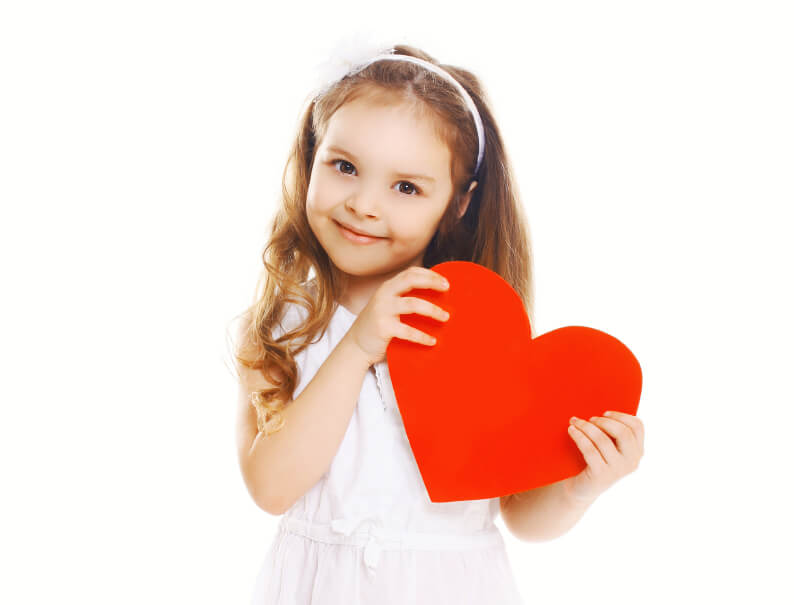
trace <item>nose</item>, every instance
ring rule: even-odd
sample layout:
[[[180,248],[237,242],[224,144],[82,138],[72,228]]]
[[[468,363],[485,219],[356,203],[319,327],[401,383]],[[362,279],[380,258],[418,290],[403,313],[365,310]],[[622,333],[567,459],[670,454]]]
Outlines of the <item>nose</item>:
[[[369,186],[363,185],[355,190],[347,199],[345,205],[348,210],[352,213],[364,217],[378,217],[378,197],[379,193],[374,186]]]

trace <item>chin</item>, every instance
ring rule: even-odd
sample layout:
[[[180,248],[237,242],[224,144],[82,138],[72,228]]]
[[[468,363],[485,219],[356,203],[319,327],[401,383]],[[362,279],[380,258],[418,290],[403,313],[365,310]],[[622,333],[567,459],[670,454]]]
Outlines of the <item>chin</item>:
[[[343,273],[351,276],[364,277],[377,275],[383,273],[379,265],[369,266],[363,263],[359,263],[340,260],[332,256],[330,256],[332,262],[337,269]]]
[[[392,263],[384,262],[380,255],[375,255],[369,254],[365,251],[347,250],[340,251],[337,247],[330,251],[326,247],[326,253],[333,264],[339,271],[352,276],[363,277],[379,275],[387,272]]]

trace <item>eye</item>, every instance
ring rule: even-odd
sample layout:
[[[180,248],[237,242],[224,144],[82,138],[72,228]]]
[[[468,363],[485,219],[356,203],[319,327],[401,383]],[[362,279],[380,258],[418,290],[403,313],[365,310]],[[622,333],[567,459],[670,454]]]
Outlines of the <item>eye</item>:
[[[350,162],[343,159],[336,159],[331,161],[331,166],[335,166],[340,162],[351,167],[355,169],[351,163]],[[349,174],[343,170],[342,173],[345,174]]]
[[[409,191],[401,190],[401,192],[407,195],[412,196],[419,195],[422,191],[412,183],[408,181],[400,181],[397,185],[402,185],[404,184],[410,187]],[[337,165],[342,166],[349,166],[352,170],[356,170],[353,164],[346,160],[338,158],[331,161],[330,165],[337,167]],[[343,174],[352,174],[343,169],[344,170],[339,171]]]
[[[420,191],[416,186],[411,183],[407,181],[402,181],[398,184],[400,185],[405,184],[409,186],[410,186],[411,190],[415,192],[414,194],[409,193],[409,195],[417,195],[421,192]],[[403,193],[407,193],[404,190]]]

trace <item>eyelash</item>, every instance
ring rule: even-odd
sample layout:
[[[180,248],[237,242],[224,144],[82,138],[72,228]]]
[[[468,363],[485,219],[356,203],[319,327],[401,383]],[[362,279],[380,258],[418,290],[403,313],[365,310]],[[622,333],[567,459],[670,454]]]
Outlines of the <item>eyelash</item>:
[[[416,193],[406,194],[404,195],[413,196],[418,195],[423,192],[421,189],[409,181],[400,181],[400,183],[406,183],[410,185]],[[330,162],[330,166],[331,165],[335,167],[340,162],[344,162],[353,166],[352,162],[339,158],[341,159],[335,159]],[[339,173],[346,175],[348,173]]]

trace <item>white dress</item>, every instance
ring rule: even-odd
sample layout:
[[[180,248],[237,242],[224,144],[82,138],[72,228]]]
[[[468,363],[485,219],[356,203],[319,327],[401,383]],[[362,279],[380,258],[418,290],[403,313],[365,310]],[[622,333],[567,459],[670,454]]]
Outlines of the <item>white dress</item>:
[[[385,605],[389,604],[524,605],[513,577],[501,533],[494,522],[500,508],[499,498],[439,503],[430,502],[406,434],[389,376],[386,360],[371,366],[363,382],[361,393],[344,437],[329,469],[320,480],[282,515],[275,537],[265,556],[253,589],[252,605]],[[323,336],[296,356],[299,372],[295,398],[305,387],[358,316],[339,304]],[[303,307],[291,304],[273,335],[277,336],[307,313]]]

